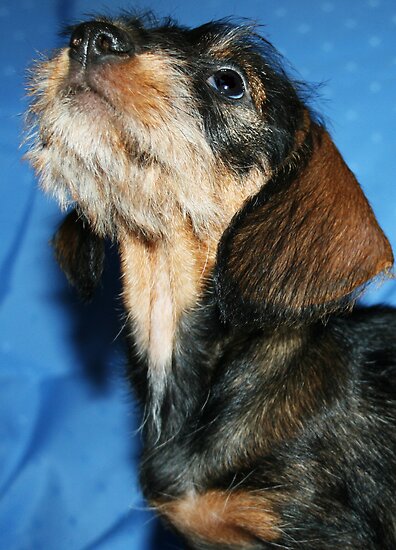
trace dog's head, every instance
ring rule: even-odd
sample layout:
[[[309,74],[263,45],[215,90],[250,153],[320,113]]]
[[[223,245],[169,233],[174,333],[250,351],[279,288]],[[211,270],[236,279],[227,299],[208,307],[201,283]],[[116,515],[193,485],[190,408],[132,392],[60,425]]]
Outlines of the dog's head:
[[[147,240],[172,239],[180,223],[184,220],[198,238],[219,244],[213,273],[222,315],[236,323],[296,320],[321,316],[338,308],[371,278],[390,269],[393,260],[391,249],[356,181],[323,128],[313,120],[296,85],[287,77],[274,48],[247,26],[234,26],[226,22],[210,23],[195,29],[181,28],[170,21],[163,25],[149,24],[138,18],[126,17],[115,20],[101,18],[73,27],[69,46],[36,68],[32,82],[33,101],[30,111],[34,138],[29,157],[40,177],[43,188],[56,196],[63,207],[73,203],[88,222],[92,234],[119,238],[131,231]],[[90,241],[84,236],[84,251]],[[62,228],[57,243],[62,242]],[[70,222],[66,234],[70,237]]]

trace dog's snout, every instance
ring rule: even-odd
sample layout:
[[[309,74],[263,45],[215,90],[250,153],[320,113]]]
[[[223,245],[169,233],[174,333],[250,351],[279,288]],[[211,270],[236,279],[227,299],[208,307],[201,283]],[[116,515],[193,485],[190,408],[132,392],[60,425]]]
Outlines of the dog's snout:
[[[71,34],[69,55],[84,66],[122,57],[131,56],[134,52],[134,45],[130,36],[126,31],[106,22],[95,22],[81,23]]]

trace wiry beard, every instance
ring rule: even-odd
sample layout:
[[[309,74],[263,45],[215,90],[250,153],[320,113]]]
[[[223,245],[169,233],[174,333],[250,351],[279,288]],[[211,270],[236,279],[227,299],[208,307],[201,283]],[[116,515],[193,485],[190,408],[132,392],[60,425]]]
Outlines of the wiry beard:
[[[55,197],[63,209],[76,204],[88,219],[98,234],[116,236],[120,228],[142,232],[146,237],[165,236],[176,214],[190,218],[194,228],[199,234],[222,221],[221,206],[216,198],[215,159],[203,136],[201,125],[191,102],[185,100],[187,92],[178,93],[183,99],[172,109],[167,105],[168,112],[159,109],[150,111],[150,125],[139,112],[122,113],[102,95],[88,86],[67,86],[68,52],[64,51],[58,56],[38,67],[32,85],[33,101],[30,111],[29,124],[32,142],[28,157],[38,174],[43,190]]]

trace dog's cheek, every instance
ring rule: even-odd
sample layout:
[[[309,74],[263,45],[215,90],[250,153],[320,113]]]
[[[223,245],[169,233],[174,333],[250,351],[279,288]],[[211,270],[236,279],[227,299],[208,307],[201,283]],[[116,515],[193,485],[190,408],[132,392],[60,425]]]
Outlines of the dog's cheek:
[[[226,166],[238,176],[245,176],[256,165],[262,166],[265,160],[262,122],[249,105],[227,103],[208,87],[197,91],[199,99],[198,103],[204,127],[205,137],[216,158],[220,159],[224,166]]]

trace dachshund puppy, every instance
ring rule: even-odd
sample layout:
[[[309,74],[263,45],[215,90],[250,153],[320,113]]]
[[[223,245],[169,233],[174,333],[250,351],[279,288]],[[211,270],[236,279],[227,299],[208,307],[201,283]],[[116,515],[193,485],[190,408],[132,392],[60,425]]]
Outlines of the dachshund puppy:
[[[303,87],[289,79],[275,50],[249,26],[235,26],[224,20],[192,29],[131,16],[115,19],[99,18],[71,28],[70,45],[34,68],[30,122],[33,137],[29,157],[45,191],[55,196],[62,207],[74,206],[54,239],[57,258],[72,284],[88,299],[99,281],[103,262],[103,240],[106,236],[118,243],[130,346],[129,375],[144,410],[141,483],[150,505],[196,550],[280,548],[313,550],[396,549],[396,312],[388,308],[352,308],[356,298],[370,279],[389,273],[393,262],[391,248],[358,184],[321,123],[305,104]]]

